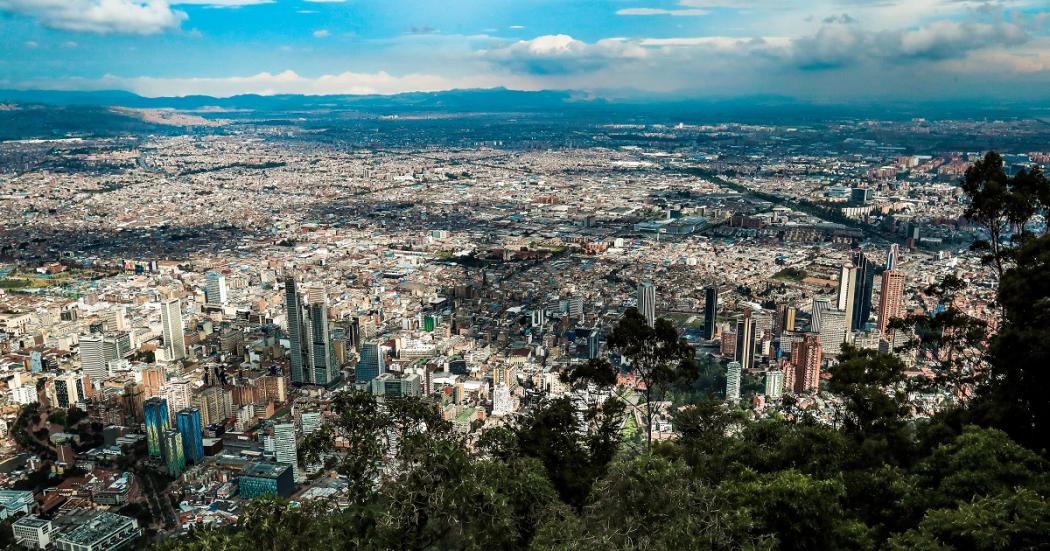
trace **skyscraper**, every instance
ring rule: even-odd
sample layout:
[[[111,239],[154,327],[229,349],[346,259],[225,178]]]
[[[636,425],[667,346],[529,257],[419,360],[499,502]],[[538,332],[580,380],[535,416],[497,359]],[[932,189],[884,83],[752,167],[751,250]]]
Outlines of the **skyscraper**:
[[[161,444],[162,458],[166,466],[169,476],[178,477],[185,470],[186,462],[183,445],[183,441],[182,437],[178,431],[174,429],[167,429],[161,435]]]
[[[319,300],[312,299],[307,309],[307,327],[310,344],[308,352],[310,372],[303,375],[309,375],[308,382],[319,385],[327,385],[339,379],[339,365],[336,360],[334,344],[329,331],[327,306],[323,294]]]
[[[740,365],[742,370],[746,371],[752,368],[754,363],[755,340],[756,336],[756,322],[752,317],[750,311],[746,311],[743,317],[737,322],[736,335],[736,352],[735,359]]]
[[[114,339],[95,334],[79,336],[79,350],[83,372],[90,376],[92,380],[101,382],[109,376],[108,362],[119,358],[119,350]]]
[[[865,257],[862,251],[858,250],[853,255],[853,264],[857,267],[854,297],[852,305],[851,324],[851,330],[856,331],[863,330],[871,315],[874,274],[874,264]]]
[[[161,441],[163,433],[169,429],[169,414],[167,401],[163,398],[155,397],[146,400],[144,403],[144,410],[147,438],[147,444],[149,455],[158,458],[161,454]]]
[[[200,464],[204,456],[203,448],[201,414],[199,409],[195,408],[187,408],[179,411],[176,416],[176,423],[177,429],[182,438],[182,447],[187,461],[196,464]]]
[[[885,267],[886,270],[895,270],[896,267],[899,260],[899,245],[895,243],[890,245],[887,255],[887,259]]]
[[[289,356],[291,367],[291,381],[295,384],[303,384],[307,382],[306,372],[310,369],[308,359],[308,355],[304,353],[306,348],[305,329],[302,300],[294,277],[288,276],[285,280],[285,295],[287,326],[290,344],[289,351]]]
[[[905,273],[894,270],[888,270],[882,273],[880,302],[878,316],[878,328],[884,335],[891,319],[903,317],[903,295],[905,283]]]
[[[181,306],[181,300],[177,299],[172,299],[162,303],[161,313],[163,337],[165,348],[168,352],[171,360],[180,360],[186,357],[186,351]]]
[[[656,289],[652,282],[648,281],[644,281],[639,284],[637,292],[637,296],[638,310],[646,320],[647,324],[651,327],[655,326],[656,312]]]
[[[766,372],[765,385],[765,395],[771,399],[777,399],[781,398],[783,394],[785,378],[784,379],[785,373],[779,370],[771,370]]]
[[[703,337],[709,340],[714,339],[717,320],[718,300],[718,288],[715,286],[709,286],[705,288],[704,325]]]
[[[273,430],[275,461],[280,464],[285,464],[293,467],[293,472],[298,473],[298,461],[295,425],[291,423],[286,423],[282,424],[274,424]]]
[[[369,382],[376,377],[385,372],[384,357],[381,349],[378,343],[366,343],[361,346],[360,359],[355,370],[355,378],[356,382]]]
[[[792,344],[792,354],[791,363],[795,371],[793,379],[795,392],[801,393],[819,389],[819,380],[823,349],[819,337],[815,335],[805,335],[803,339]]]
[[[728,363],[727,370],[727,379],[725,396],[727,400],[735,402],[740,400],[740,390],[742,367],[739,362],[735,361]]]
[[[219,273],[209,272],[206,276],[207,280],[206,285],[206,305],[213,307],[221,307],[225,305],[227,301],[227,290],[225,277]]]
[[[836,305],[837,309],[845,312],[845,326],[847,331],[852,330],[853,310],[853,306],[857,289],[857,267],[851,263],[847,263],[842,266],[839,279],[838,296]]]

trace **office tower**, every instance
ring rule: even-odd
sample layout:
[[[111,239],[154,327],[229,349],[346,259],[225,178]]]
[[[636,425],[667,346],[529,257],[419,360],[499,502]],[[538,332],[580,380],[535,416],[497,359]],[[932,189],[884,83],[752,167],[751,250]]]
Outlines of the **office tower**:
[[[715,286],[707,286],[705,290],[704,323],[703,337],[709,340],[713,339],[715,335],[715,330],[717,321],[718,301],[718,288]]]
[[[857,267],[850,263],[843,265],[840,272],[838,293],[836,306],[838,310],[845,312],[845,325],[847,330],[851,330],[853,322],[853,306],[857,290],[857,278],[858,272]]]
[[[865,257],[862,251],[857,250],[853,255],[853,264],[857,267],[855,292],[852,305],[851,330],[856,331],[863,330],[871,316],[874,275],[874,264]]]
[[[379,343],[367,343],[362,345],[360,355],[360,359],[355,370],[355,378],[356,382],[369,382],[376,377],[385,372],[384,357]]]
[[[305,437],[311,434],[321,426],[323,420],[321,412],[317,411],[313,411],[311,412],[303,412],[300,417],[303,433]]]
[[[783,393],[785,380],[785,373],[780,370],[771,370],[766,372],[765,385],[765,395],[770,399],[777,399],[781,398]]]
[[[795,331],[796,313],[796,308],[792,306],[786,306],[783,310],[782,316],[780,320],[780,327],[781,331]]]
[[[793,343],[791,363],[795,371],[793,379],[794,391],[798,393],[819,390],[819,381],[823,350],[819,337],[815,335],[805,335],[802,340]]]
[[[144,419],[144,409],[145,393],[142,385],[130,382],[125,384],[121,398],[125,416],[137,422],[142,422]]]
[[[161,441],[163,433],[169,429],[169,412],[166,399],[155,397],[146,400],[144,403],[144,414],[146,427],[148,451],[150,456],[157,457],[161,456]]]
[[[298,291],[295,279],[290,276],[285,279],[285,300],[286,306],[287,328],[290,343],[289,356],[291,367],[291,380],[293,384],[303,384],[308,382],[306,374],[309,370],[308,354],[304,353],[306,349],[305,329],[302,299]]]
[[[599,342],[600,330],[598,327],[593,327],[590,331],[587,337],[587,359],[597,359],[599,356],[600,340]]]
[[[98,313],[101,319],[106,332],[120,332],[126,330],[126,308],[121,305],[117,305]]]
[[[182,447],[186,460],[194,464],[200,464],[204,456],[202,437],[203,434],[200,409],[194,408],[187,408],[179,411],[176,416],[176,427],[182,439]]]
[[[186,358],[186,351],[180,299],[172,299],[162,303],[161,313],[163,336],[165,348],[172,360],[180,360]]]
[[[810,331],[816,333],[820,333],[821,331],[822,322],[825,313],[834,309],[830,301],[826,299],[820,299],[814,298],[812,305],[812,309]]]
[[[233,416],[235,411],[232,398],[232,391],[216,386],[212,386],[202,389],[193,395],[191,405],[200,410],[202,420],[202,424],[206,425],[221,422]]]
[[[647,324],[651,327],[655,326],[656,314],[656,289],[652,282],[646,281],[639,284],[637,292],[637,298],[638,310],[646,320]]]
[[[741,364],[736,361],[728,363],[727,372],[726,394],[725,394],[726,400],[735,402],[740,400],[740,391],[742,368]]]
[[[162,392],[167,401],[169,408],[169,419],[173,418],[176,412],[190,406],[192,402],[193,391],[193,386],[190,380],[186,378],[176,378],[168,382]]]
[[[166,384],[166,372],[164,368],[160,366],[154,365],[152,366],[143,368],[141,371],[143,387],[147,398],[159,395],[162,387]]]
[[[227,290],[225,277],[219,273],[209,272],[206,276],[206,287],[205,292],[207,305],[213,307],[221,307],[225,305],[227,301]]]
[[[890,320],[904,316],[903,295],[905,283],[905,273],[894,270],[886,270],[882,275],[880,300],[878,316],[878,325],[879,331],[885,334]]]
[[[273,430],[275,461],[280,464],[286,464],[293,467],[293,472],[298,473],[298,463],[297,448],[295,427],[293,423],[273,424]]]
[[[846,312],[836,309],[832,309],[823,312],[821,316],[819,339],[825,353],[833,356],[837,356],[841,350],[841,346],[851,334],[847,329],[846,320]]]
[[[94,335],[86,335],[79,337],[79,351],[81,359],[82,370],[96,381],[102,381],[109,376],[108,362],[119,358],[116,341],[98,334]]]
[[[82,378],[75,373],[70,372],[57,377],[54,380],[55,404],[60,408],[68,408],[80,402],[84,397],[82,392],[83,388]]]
[[[571,297],[568,302],[568,311],[570,318],[577,320],[583,317],[584,304],[582,297]]]
[[[736,336],[736,351],[735,360],[740,363],[741,369],[745,371],[751,369],[754,363],[754,357],[756,333],[756,322],[752,317],[750,311],[747,311],[741,319],[737,321]]]
[[[885,267],[887,271],[895,269],[899,261],[899,245],[895,243],[890,245],[887,255],[887,259]]]
[[[305,382],[320,385],[327,385],[339,380],[339,365],[335,357],[335,347],[329,331],[327,303],[322,290],[321,295],[311,294],[309,304],[306,310],[307,314],[306,326],[309,340],[308,356],[310,371],[304,370]]]
[[[183,445],[183,441],[182,437],[176,429],[168,429],[163,432],[161,436],[161,456],[166,466],[167,472],[170,476],[177,478],[185,470],[186,462]]]

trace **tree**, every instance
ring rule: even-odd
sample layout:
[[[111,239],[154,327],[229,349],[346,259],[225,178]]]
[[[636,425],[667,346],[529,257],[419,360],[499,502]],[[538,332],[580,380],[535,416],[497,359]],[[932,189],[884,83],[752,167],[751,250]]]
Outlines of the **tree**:
[[[956,304],[956,299],[968,285],[955,275],[948,275],[943,281],[931,285],[924,291],[927,295],[935,297],[944,308],[934,313],[912,314],[902,319],[892,319],[888,327],[895,331],[902,331],[915,336],[896,349],[899,351],[915,351],[921,359],[928,360],[934,365],[934,376],[929,382],[932,388],[951,392],[954,396],[961,397],[971,394],[975,386],[981,384],[986,373],[985,348],[988,336],[987,323],[962,311]]]
[[[904,364],[895,356],[871,350],[861,350],[845,345],[839,356],[839,363],[832,367],[829,390],[843,399],[844,414],[841,425],[846,434],[854,438],[861,445],[865,458],[878,459],[906,454],[912,445],[905,420],[908,413]]]
[[[1050,235],[1029,240],[1015,252],[1016,265],[1001,277],[998,295],[999,302],[1002,307],[1003,321],[999,332],[991,340],[989,348],[989,383],[978,395],[977,414],[981,416],[980,421],[1001,428],[1021,443],[1037,449],[1046,449],[1047,441],[1045,435],[1050,433],[1050,400],[1046,399],[1045,391],[1050,386],[1050,320]]]
[[[746,513],[736,508],[712,486],[702,484],[693,476],[687,465],[651,455],[641,455],[629,461],[618,463],[595,489],[592,502],[587,506],[580,517],[554,517],[541,526],[533,543],[534,549],[727,549],[772,549],[772,538],[752,535],[753,525]]]
[[[1047,544],[1046,536],[1050,533],[1050,502],[1044,497],[1030,489],[1020,488],[1015,491],[977,499],[969,503],[962,503],[958,507],[932,510],[927,513],[918,527],[890,539],[887,548],[897,551],[918,549],[947,551],[952,550],[999,551],[1022,549],[1045,549]]]
[[[671,322],[663,318],[657,319],[653,327],[648,326],[645,318],[634,308],[628,308],[608,339],[608,345],[623,357],[628,369],[635,374],[644,386],[647,447],[651,448],[654,415],[653,402],[661,400],[668,389],[675,382],[691,383],[697,378],[697,370],[693,359],[694,351],[684,340],[680,339]]]
[[[961,186],[970,201],[965,210],[965,216],[983,228],[988,238],[975,241],[973,249],[985,251],[984,260],[993,266],[998,276],[1002,276],[1012,255],[1011,247],[1005,242],[1007,237],[1016,244],[1023,244],[1031,235],[1027,225],[1036,214],[1045,212],[1050,203],[1050,183],[1038,168],[1030,170],[1020,170],[1013,178],[1006,175],[1002,158],[998,153],[988,152],[983,159],[979,160],[966,170]]]

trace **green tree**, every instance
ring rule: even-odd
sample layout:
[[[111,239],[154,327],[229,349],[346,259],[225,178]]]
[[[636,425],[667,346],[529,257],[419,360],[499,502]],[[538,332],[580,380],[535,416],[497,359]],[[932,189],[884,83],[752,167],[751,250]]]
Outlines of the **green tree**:
[[[954,508],[936,509],[928,512],[917,528],[909,530],[890,539],[887,548],[896,551],[901,551],[918,549],[936,551],[972,550],[980,551],[1033,550],[1047,548],[1047,536],[1050,532],[1050,504],[1045,497],[1029,489],[1020,488],[1015,491],[977,499]]]
[[[647,448],[652,446],[652,431],[655,412],[653,403],[662,399],[667,390],[675,383],[691,384],[697,377],[697,369],[693,359],[694,351],[678,334],[671,322],[663,318],[658,318],[653,327],[649,326],[644,317],[634,308],[628,308],[607,339],[610,347],[622,356],[629,370],[634,373],[644,386]]]

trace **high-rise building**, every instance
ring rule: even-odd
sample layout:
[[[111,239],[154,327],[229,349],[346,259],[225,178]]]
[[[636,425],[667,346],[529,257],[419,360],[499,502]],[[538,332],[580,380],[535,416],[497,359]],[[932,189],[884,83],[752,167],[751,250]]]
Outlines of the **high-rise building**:
[[[587,359],[596,359],[599,357],[600,347],[600,329],[596,326],[590,330],[587,339]]]
[[[166,399],[155,397],[145,400],[144,405],[144,413],[146,428],[148,452],[150,456],[157,457],[161,457],[161,441],[163,433],[169,429],[169,412]]]
[[[765,385],[765,395],[770,399],[778,399],[782,397],[784,388],[785,378],[785,372],[778,370],[771,370],[766,372]]]
[[[287,326],[290,344],[289,351],[289,356],[291,367],[291,379],[293,384],[303,384],[308,382],[306,373],[310,370],[306,348],[304,313],[302,299],[298,291],[294,277],[290,276],[285,279],[285,295]]]
[[[853,322],[853,306],[857,289],[857,277],[858,271],[856,266],[851,263],[847,263],[842,266],[840,274],[836,307],[845,313],[845,326],[847,330],[851,330]]]
[[[778,305],[776,321],[776,334],[779,335],[786,331],[790,332],[795,330],[796,314],[796,307],[785,305]]]
[[[204,457],[203,444],[203,434],[200,409],[194,408],[187,408],[179,411],[176,416],[176,423],[177,429],[182,438],[182,445],[185,457],[188,462],[195,464],[200,464]]]
[[[142,383],[147,397],[151,397],[159,395],[162,387],[166,384],[166,372],[164,368],[157,365],[153,365],[142,369],[141,373],[142,377]]]
[[[183,438],[177,430],[173,429],[168,429],[161,434],[161,443],[162,457],[169,475],[176,478],[185,470],[186,462],[183,445]]]
[[[821,367],[823,349],[819,337],[815,335],[805,335],[802,340],[793,343],[791,363],[795,371],[793,379],[794,385],[793,390],[798,393],[819,390],[820,367]]]
[[[174,418],[176,412],[191,406],[193,395],[193,384],[188,378],[180,377],[167,382],[165,388],[162,389],[163,394],[167,401],[169,408],[169,419]]]
[[[327,306],[323,294],[318,301],[312,299],[307,308],[307,327],[310,344],[308,350],[308,355],[310,370],[307,374],[304,369],[304,374],[309,376],[306,382],[319,385],[328,385],[339,380],[339,365],[336,359],[335,347],[329,331],[328,314]]]
[[[714,338],[716,329],[718,305],[718,288],[715,286],[707,286],[705,290],[704,323],[703,338],[710,340]]]
[[[878,325],[879,331],[885,334],[890,320],[902,317],[904,313],[903,302],[903,297],[905,282],[905,273],[891,269],[882,273],[881,290],[878,318]]]
[[[213,307],[221,307],[225,305],[227,301],[227,290],[225,278],[221,273],[209,272],[206,276],[206,287],[205,292],[207,305]]]
[[[857,267],[856,278],[856,287],[852,304],[851,325],[851,331],[859,331],[863,330],[871,316],[874,279],[874,264],[867,259],[862,251],[858,250],[853,255],[853,264]]]
[[[378,343],[366,343],[361,346],[360,358],[355,370],[355,378],[356,382],[369,382],[376,377],[385,372],[385,359],[381,348]]]
[[[647,324],[651,327],[655,326],[656,314],[656,290],[654,284],[649,281],[644,281],[639,284],[637,292],[637,298],[638,310],[646,320]]]
[[[748,310],[743,316],[737,323],[736,334],[736,349],[735,360],[740,363],[742,370],[746,371],[754,367],[754,356],[756,340],[756,322]]]
[[[837,356],[841,350],[842,345],[851,335],[847,328],[846,321],[846,312],[835,309],[822,312],[819,336],[819,342],[823,348],[824,352],[832,356]]]
[[[891,270],[895,270],[899,261],[899,245],[895,243],[890,245],[887,255],[887,259],[885,267],[887,271]]]
[[[293,423],[273,424],[273,433],[275,461],[280,464],[284,464],[292,466],[294,473],[298,473],[298,464],[297,447],[295,426]]]
[[[82,387],[82,378],[75,373],[70,372],[59,376],[54,379],[55,404],[60,408],[68,408],[80,402],[84,397],[81,391]]]
[[[162,303],[161,314],[163,336],[165,348],[172,360],[180,360],[185,358],[187,354],[186,351],[183,322],[181,308],[181,300],[177,299],[172,299]]]
[[[117,342],[113,339],[99,334],[85,335],[79,337],[79,350],[82,370],[94,380],[101,382],[109,376],[108,362],[120,358]]]
[[[742,367],[739,362],[735,361],[728,363],[727,372],[727,379],[725,396],[726,400],[735,402],[740,400],[740,394]]]

